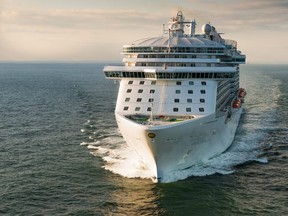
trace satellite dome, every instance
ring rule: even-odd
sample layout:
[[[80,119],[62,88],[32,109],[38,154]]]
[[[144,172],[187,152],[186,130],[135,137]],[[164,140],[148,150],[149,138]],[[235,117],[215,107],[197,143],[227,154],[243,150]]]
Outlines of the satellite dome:
[[[206,34],[207,35],[209,35],[212,29],[211,25],[210,24],[206,24],[202,26],[202,32]]]

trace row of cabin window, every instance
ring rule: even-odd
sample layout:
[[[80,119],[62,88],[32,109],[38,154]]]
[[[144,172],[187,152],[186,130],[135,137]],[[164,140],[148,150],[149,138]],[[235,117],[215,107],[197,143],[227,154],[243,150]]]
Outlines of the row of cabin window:
[[[176,81],[176,85],[182,85],[182,82],[180,81]],[[145,81],[139,81],[140,86],[141,85],[144,85]],[[151,81],[151,85],[156,85],[156,81]],[[189,85],[194,85],[194,81],[189,81]],[[206,81],[201,81],[201,85],[206,85]],[[133,81],[129,81],[128,84],[133,84]]]
[[[181,90],[175,90],[176,95],[177,94],[180,94],[181,92]],[[202,94],[206,94],[206,91],[204,90],[200,90],[201,95]],[[155,91],[154,89],[150,89],[150,93],[152,94],[156,92]],[[193,90],[188,90],[188,94],[193,94]],[[130,93],[132,92],[132,89],[126,89],[128,90],[125,92]],[[143,89],[139,89],[138,92],[139,93],[143,93]]]
[[[176,99],[178,98],[174,99],[175,104],[176,103],[180,103],[180,99]],[[150,98],[149,97],[148,102],[154,102],[154,98]],[[205,99],[201,98],[200,101],[200,103],[205,103]],[[141,102],[142,100],[142,98],[137,98],[136,102]],[[130,100],[129,96],[128,98],[125,98],[125,102],[129,102]],[[187,103],[192,103],[192,99],[187,99]]]
[[[169,79],[222,79],[227,79],[234,78],[235,74],[235,72],[229,72],[225,73],[221,72],[173,72],[139,72],[113,71],[105,71],[105,76],[108,78],[123,78],[121,77],[128,78],[149,78],[165,80]],[[221,65],[224,66],[226,65]]]
[[[138,58],[197,58],[197,56],[195,55],[173,55],[169,54],[171,55],[165,55],[162,54],[158,55],[139,55]],[[199,58],[203,58],[203,57],[198,55]]]
[[[163,53],[171,55],[172,53],[176,53],[177,56],[178,54],[178,53],[185,53],[185,55],[189,55],[186,53],[190,53],[190,55],[194,55],[200,53],[224,53],[224,48],[222,47],[166,47],[142,47],[138,47],[132,46],[134,47],[123,47],[123,52],[126,53],[156,53],[158,54],[153,54],[149,57],[154,58],[159,58],[162,52]],[[179,56],[182,55],[180,54],[179,54]]]
[[[171,63],[154,62],[147,62],[145,63],[136,63],[135,66],[142,66],[146,67],[144,66],[163,67],[161,66],[166,67],[193,67],[200,66],[200,64],[192,63],[177,63],[179,62]],[[204,64],[205,66],[210,67],[211,67],[211,63],[208,63]],[[202,64],[203,66],[203,62]]]
[[[126,105],[123,109],[124,111],[128,111],[129,109],[128,105],[127,107]],[[204,108],[200,107],[202,108],[199,108],[199,112],[204,112],[205,111]],[[192,109],[190,108],[186,108],[186,112],[192,112]],[[177,108],[173,108],[173,112],[177,112],[180,110]],[[140,107],[135,107],[135,111],[140,111]],[[147,111],[151,111],[151,107],[149,107],[148,106]]]

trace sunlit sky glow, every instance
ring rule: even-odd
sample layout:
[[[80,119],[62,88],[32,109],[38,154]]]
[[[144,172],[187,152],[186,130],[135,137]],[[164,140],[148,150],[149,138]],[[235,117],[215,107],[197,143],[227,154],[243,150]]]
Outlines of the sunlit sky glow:
[[[288,0],[178,0],[102,0],[0,0],[0,61],[103,61],[120,62],[122,45],[127,44],[137,39],[162,35],[162,25],[168,21],[170,17],[175,16],[178,10],[182,10],[187,19],[197,19],[197,32],[201,32],[201,25],[210,22],[220,32],[224,32],[223,38],[236,40],[241,51],[246,54],[248,63],[288,63],[288,14]]]

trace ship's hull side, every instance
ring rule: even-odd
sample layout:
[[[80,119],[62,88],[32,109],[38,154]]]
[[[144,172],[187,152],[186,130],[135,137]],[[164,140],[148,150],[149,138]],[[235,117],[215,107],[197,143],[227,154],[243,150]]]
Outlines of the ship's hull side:
[[[194,119],[168,125],[157,126],[145,125],[139,124],[121,115],[116,113],[117,124],[127,144],[133,148],[142,159],[147,168],[151,171],[151,175],[155,177],[156,180],[161,180],[170,172],[176,170],[182,170],[199,163],[202,163],[213,157],[222,153],[230,146],[234,138],[235,134],[242,111],[242,108],[238,109],[233,109],[231,118],[229,119],[224,115],[221,117],[215,118],[214,114]],[[149,133],[154,133],[156,136],[152,138],[147,137]]]

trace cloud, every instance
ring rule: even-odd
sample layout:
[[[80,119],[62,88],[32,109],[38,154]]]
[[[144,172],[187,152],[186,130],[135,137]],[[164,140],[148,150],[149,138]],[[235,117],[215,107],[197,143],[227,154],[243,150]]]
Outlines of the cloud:
[[[144,12],[137,12],[129,9],[125,10],[76,9],[49,9],[45,10],[25,9],[10,9],[4,8],[0,13],[2,37],[2,41],[0,41],[0,47],[6,50],[13,51],[9,58],[14,54],[14,58],[26,58],[32,59],[34,54],[34,59],[45,59],[45,56],[50,59],[57,58],[88,59],[90,54],[90,60],[100,56],[105,59],[113,57],[119,58],[120,54],[120,50],[123,44],[138,39],[138,37],[145,37],[145,32],[150,36],[153,30],[159,35],[162,31],[162,18],[159,18],[160,15],[152,16],[148,13]],[[2,51],[1,58],[6,58]],[[154,25],[150,23],[161,22]]]
[[[2,22],[4,26],[13,26],[15,31],[17,27],[23,30],[29,30],[38,28],[38,30],[42,29],[50,30],[50,31],[70,29],[79,29],[102,30],[109,28],[113,28],[124,29],[142,27],[151,27],[151,22],[159,22],[159,17],[150,15],[149,13],[130,10],[111,10],[89,9],[56,9],[54,10],[3,10],[0,12]]]
[[[98,32],[106,32],[113,29],[116,31],[127,31],[143,29],[150,31],[157,31],[161,34],[161,26],[172,16],[171,11],[166,15],[163,11],[156,13],[151,13],[146,10],[137,10],[127,7],[127,9],[105,9],[101,8],[81,9],[33,9],[18,10],[1,8],[0,13],[2,24],[4,31],[36,31],[46,33],[52,33],[83,30]],[[288,29],[288,2],[285,0],[241,0],[235,1],[221,0],[206,0],[202,1],[196,0],[187,0],[182,3],[187,6],[183,9],[187,18],[195,18],[201,21],[198,23],[203,24],[210,21],[218,27],[226,31],[232,29],[242,32],[243,28],[253,30],[261,30],[265,28],[279,31]],[[176,11],[176,5],[174,5],[172,10]],[[220,10],[215,10],[216,6]]]
[[[250,29],[261,30],[265,28],[270,29],[279,30],[279,31],[288,29],[288,15],[288,0],[252,0],[237,0],[239,1],[217,0],[195,1],[187,0],[187,2],[193,2],[195,6],[196,10],[195,11],[193,6],[189,13],[190,13],[213,22],[214,21],[218,23],[226,29],[235,29],[244,30],[241,28]]]

